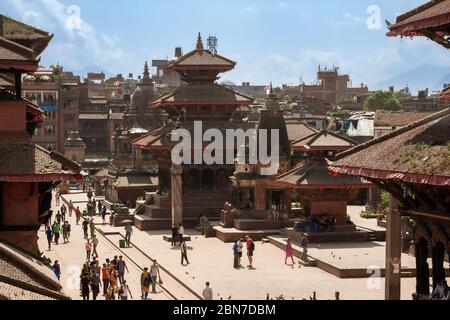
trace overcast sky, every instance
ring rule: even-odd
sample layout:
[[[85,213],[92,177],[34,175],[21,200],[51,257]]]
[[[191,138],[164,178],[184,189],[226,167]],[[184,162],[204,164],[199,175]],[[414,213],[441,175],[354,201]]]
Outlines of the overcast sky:
[[[278,85],[283,83],[298,84],[302,78],[307,84],[313,82],[319,64],[325,67],[340,66],[341,72],[350,74],[354,85],[361,83],[373,84],[423,64],[450,66],[450,60],[447,50],[424,39],[386,38],[386,19],[394,23],[397,15],[425,2],[424,0],[313,0],[106,0],[1,0],[0,12],[53,33],[55,37],[42,57],[42,63],[47,66],[58,62],[68,70],[79,72],[95,67],[113,74],[141,73],[144,61],[172,57],[175,46],[181,46],[185,53],[193,49],[198,31],[206,39],[208,35],[215,35],[219,40],[219,53],[236,61],[238,65],[234,71],[224,74],[222,79],[239,83],[246,81],[256,84],[266,84],[271,81]]]

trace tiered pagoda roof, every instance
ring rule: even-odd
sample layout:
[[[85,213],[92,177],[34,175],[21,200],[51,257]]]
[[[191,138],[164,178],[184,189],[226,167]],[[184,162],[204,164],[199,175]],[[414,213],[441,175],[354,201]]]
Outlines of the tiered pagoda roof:
[[[0,36],[6,39],[17,43],[29,48],[34,51],[35,55],[38,56],[44,51],[53,37],[54,36],[45,31],[35,28],[13,19],[4,15],[0,15]]]
[[[324,159],[319,161],[309,161],[278,177],[277,182],[283,185],[298,189],[329,189],[366,188],[370,187],[370,183],[367,182],[358,177],[339,175],[341,176],[331,175],[327,167],[327,163]]]
[[[450,34],[450,0],[433,0],[410,11],[398,17],[395,24],[388,24],[389,31],[386,35],[390,36],[425,36],[447,48],[450,48],[450,42],[446,39]]]
[[[392,180],[440,186],[450,186],[450,108],[440,112],[395,131],[389,134],[339,154],[336,161],[331,164],[329,168],[333,173],[355,175],[373,179]]]
[[[38,67],[38,60],[35,52],[31,49],[13,41],[7,39],[3,37],[0,37],[0,69],[7,70],[14,69],[21,70],[25,72],[31,72],[35,71]]]
[[[200,33],[199,33],[197,41],[196,49],[171,62],[167,65],[167,69],[179,72],[182,72],[192,70],[214,70],[219,72],[217,73],[233,70],[237,63],[233,61],[217,54],[212,53],[211,51],[204,48]]]
[[[322,131],[315,133],[293,142],[291,145],[291,148],[296,151],[335,151],[340,151],[347,150],[358,144],[356,142],[346,137],[330,132],[326,130],[322,130]]]

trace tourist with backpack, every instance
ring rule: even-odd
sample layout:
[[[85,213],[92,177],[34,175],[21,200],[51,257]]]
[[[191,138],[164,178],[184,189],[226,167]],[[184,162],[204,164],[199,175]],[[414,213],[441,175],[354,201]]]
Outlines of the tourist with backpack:
[[[248,268],[249,267],[251,270],[253,267],[253,258],[255,249],[255,245],[252,239],[248,236],[246,236],[246,241],[247,253],[249,264]]]
[[[152,279],[150,273],[148,272],[148,268],[144,268],[144,270],[142,274],[141,275],[141,298],[144,299],[148,299],[148,295],[150,290],[150,286],[152,282]]]

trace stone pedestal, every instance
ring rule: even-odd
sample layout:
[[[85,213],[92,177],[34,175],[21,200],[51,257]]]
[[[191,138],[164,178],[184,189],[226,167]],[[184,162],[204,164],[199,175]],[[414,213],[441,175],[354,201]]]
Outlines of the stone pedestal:
[[[183,222],[182,207],[183,209],[182,200],[182,182],[183,168],[178,165],[173,165],[171,169],[171,191],[172,197],[171,195],[172,201],[172,224],[177,226]]]
[[[401,233],[402,221],[401,216],[397,208],[398,206],[398,201],[391,196],[390,203],[390,211],[387,217],[386,249],[386,261],[385,292],[385,300],[401,300],[401,256],[402,246]]]

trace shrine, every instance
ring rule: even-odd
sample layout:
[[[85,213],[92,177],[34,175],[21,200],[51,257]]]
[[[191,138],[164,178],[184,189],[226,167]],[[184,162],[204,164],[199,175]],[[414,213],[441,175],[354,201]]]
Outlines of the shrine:
[[[195,164],[189,165],[173,165],[171,157],[171,151],[175,144],[172,138],[177,128],[183,128],[194,134],[194,122],[202,121],[203,130],[216,129],[224,133],[226,129],[244,128],[250,124],[230,121],[232,114],[239,107],[249,105],[254,101],[248,97],[216,83],[219,74],[234,69],[236,63],[204,48],[202,40],[199,33],[195,49],[171,62],[167,65],[167,69],[179,73],[184,83],[179,87],[151,102],[149,107],[155,110],[163,110],[167,113],[170,120],[166,125],[147,134],[133,142],[133,148],[137,151],[150,152],[157,163],[158,171],[158,191],[154,193],[147,193],[145,202],[135,216],[135,226],[142,230],[169,229],[174,224],[182,223],[189,228],[199,224],[199,217],[203,215],[212,220],[219,220],[222,208],[226,202],[230,201],[232,193],[228,180],[234,173],[234,165],[218,165]],[[205,146],[193,145],[192,152],[203,150]],[[230,146],[223,147],[224,156]],[[231,146],[236,150],[236,146]]]

